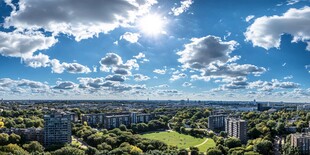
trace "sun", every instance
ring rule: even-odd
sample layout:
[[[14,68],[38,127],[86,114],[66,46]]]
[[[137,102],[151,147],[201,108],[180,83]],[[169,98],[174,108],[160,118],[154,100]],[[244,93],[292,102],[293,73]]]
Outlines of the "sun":
[[[163,34],[165,33],[164,29],[165,23],[163,18],[156,14],[149,14],[144,16],[139,20],[138,25],[138,26],[143,33],[147,35],[155,36],[159,34]]]

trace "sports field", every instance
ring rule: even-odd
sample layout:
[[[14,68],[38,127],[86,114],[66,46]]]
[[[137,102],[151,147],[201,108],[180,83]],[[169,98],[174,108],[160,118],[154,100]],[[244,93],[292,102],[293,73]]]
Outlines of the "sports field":
[[[180,148],[188,148],[192,146],[198,147],[201,152],[205,152],[207,148],[215,146],[215,144],[213,140],[209,138],[196,138],[192,136],[188,135],[181,134],[177,132],[171,131],[166,131],[162,132],[156,132],[144,134],[143,133],[142,137],[150,139],[159,140],[164,142],[168,144],[168,145],[177,146]]]

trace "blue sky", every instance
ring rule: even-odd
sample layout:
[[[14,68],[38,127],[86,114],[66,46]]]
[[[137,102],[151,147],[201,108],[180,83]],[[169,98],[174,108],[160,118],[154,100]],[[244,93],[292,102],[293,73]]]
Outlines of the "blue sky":
[[[232,1],[220,0],[184,0],[180,1],[148,0],[135,0],[95,1],[73,0],[50,1],[24,0],[17,1],[7,0],[0,2],[0,72],[0,97],[6,99],[160,99],[223,100],[293,101],[300,102],[307,102],[310,94],[310,86],[309,82],[310,74],[310,0],[305,0],[272,1],[268,0],[249,1],[245,0]]]

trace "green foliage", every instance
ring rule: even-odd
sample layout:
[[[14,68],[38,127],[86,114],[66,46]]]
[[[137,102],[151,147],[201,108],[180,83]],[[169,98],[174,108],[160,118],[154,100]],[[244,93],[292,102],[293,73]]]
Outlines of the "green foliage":
[[[224,145],[229,148],[231,148],[240,147],[242,144],[240,140],[240,139],[232,137],[229,137],[231,138],[227,138],[224,142]]]
[[[29,155],[29,153],[22,148],[16,144],[7,144],[9,145],[2,146],[0,147],[0,151],[14,154],[15,155]]]
[[[19,144],[21,140],[21,137],[18,135],[13,133],[9,135],[9,143],[15,144]]]
[[[222,155],[222,152],[220,150],[213,148],[214,149],[209,149],[206,154],[207,155]]]
[[[1,146],[6,145],[9,143],[9,135],[5,133],[0,133],[0,145],[3,145]]]
[[[253,145],[255,146],[253,147],[255,152],[257,152],[261,154],[268,155],[272,155],[273,153],[273,145],[271,141],[265,140],[263,140],[259,142]]]
[[[55,151],[50,154],[54,155],[86,155],[84,151],[77,148],[66,146],[67,147],[62,147],[62,148]]]
[[[39,142],[35,141],[31,141],[30,143],[22,145],[24,146],[22,147],[26,150],[31,153],[34,152],[44,152],[44,148]]]

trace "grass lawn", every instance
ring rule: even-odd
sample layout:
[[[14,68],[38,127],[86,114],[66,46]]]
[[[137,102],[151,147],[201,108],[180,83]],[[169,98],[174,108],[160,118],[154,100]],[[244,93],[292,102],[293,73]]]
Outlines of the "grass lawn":
[[[198,145],[204,142],[207,138],[196,138],[189,135],[180,134],[180,133],[172,131],[165,131],[163,132],[157,132],[149,133],[141,135],[144,138],[159,140],[164,142],[168,144],[168,145],[177,146],[180,148],[189,148],[189,147]],[[209,138],[207,142],[202,145],[198,147],[201,152],[205,152],[205,151],[208,147],[212,147],[216,145],[215,144],[213,140]]]

